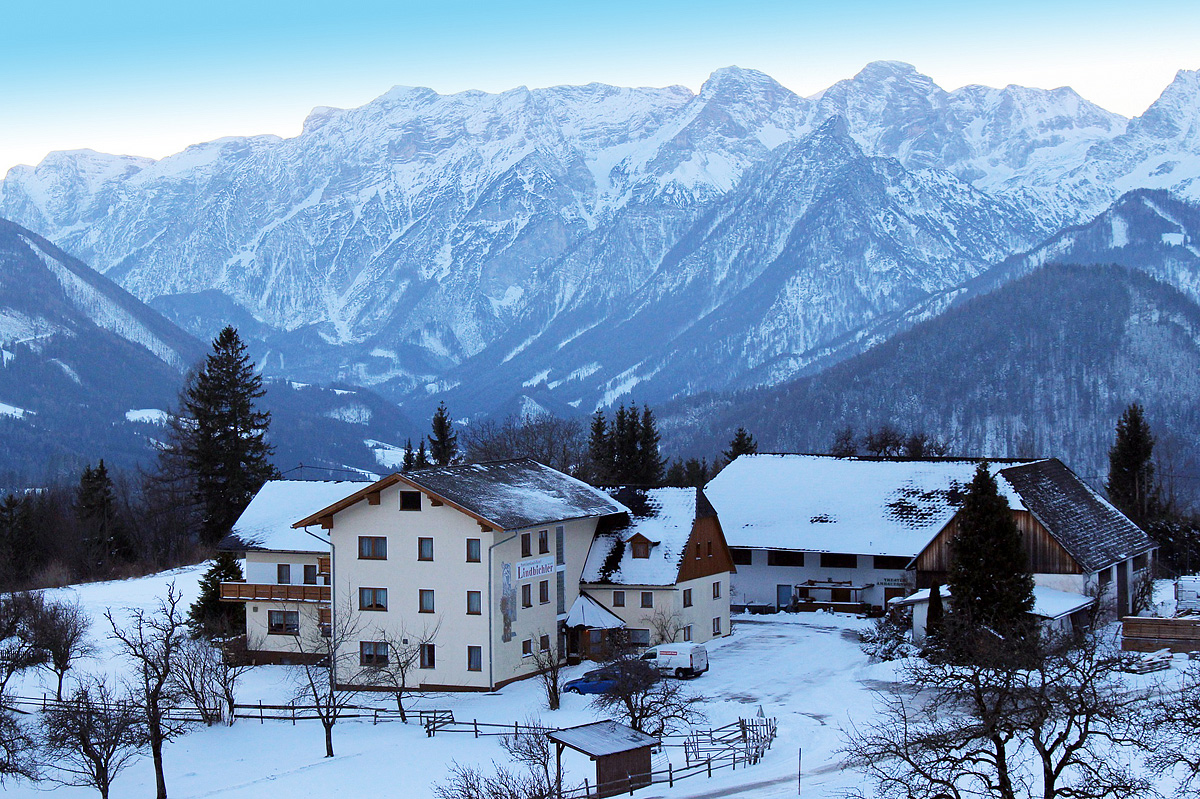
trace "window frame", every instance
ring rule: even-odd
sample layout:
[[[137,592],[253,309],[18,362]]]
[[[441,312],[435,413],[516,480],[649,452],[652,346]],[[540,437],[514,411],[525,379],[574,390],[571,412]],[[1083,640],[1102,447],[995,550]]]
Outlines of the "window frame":
[[[522,658],[533,656],[533,638],[528,638],[523,640],[522,641]]]
[[[436,669],[436,649],[434,644],[430,643],[423,643],[419,645],[419,662],[418,667],[422,669]]]
[[[526,532],[521,534],[521,558],[532,556],[532,533]]]
[[[401,490],[399,493],[399,510],[405,512],[421,512],[423,503],[422,496],[422,492],[418,490]]]
[[[298,635],[300,623],[298,611],[280,610],[273,610],[268,610],[268,635]],[[274,614],[280,614],[283,618],[282,624],[276,625],[272,623],[271,619]],[[289,622],[289,617],[294,617],[295,621],[294,625]]]
[[[712,582],[712,599],[720,599],[722,595],[722,585],[720,580]]]
[[[481,539],[477,538],[466,538],[466,563],[477,563],[481,562]],[[474,557],[472,557],[472,544],[474,544]]]
[[[712,625],[713,635],[716,636],[722,635],[722,621],[721,617],[714,617],[712,621]]]
[[[625,590],[614,590],[612,598],[612,607],[625,607],[626,603]]]
[[[477,590],[470,590],[466,592],[466,615],[482,615],[482,592]],[[475,598],[475,609],[472,611],[472,598]]]
[[[467,645],[467,672],[482,672],[482,646],[473,646]],[[473,661],[473,655],[475,656]]]
[[[434,539],[430,536],[422,536],[417,538],[418,549],[417,558],[418,561],[431,562],[434,560]]]
[[[418,602],[418,613],[435,613],[435,589],[418,589],[419,593]]]
[[[654,605],[653,598],[653,591],[642,591],[640,598],[640,607],[644,609],[653,609]]]
[[[387,536],[358,536],[359,552],[358,559],[363,560],[387,560]]]
[[[549,529],[538,530],[538,554],[549,554],[550,550],[549,539]]]
[[[360,641],[360,666],[385,666],[389,664],[387,642],[370,641]],[[382,647],[382,656],[379,652]]]
[[[318,585],[318,568],[316,564],[304,564],[302,567],[303,576],[302,574],[303,585]]]
[[[548,652],[550,649],[550,636],[547,634],[541,634],[539,641],[539,651],[544,652]]]
[[[636,539],[631,542],[631,556],[635,559],[649,559],[650,555],[650,546],[649,542],[645,540]]]
[[[682,603],[684,608],[692,607],[693,603],[692,596],[692,589],[688,588],[683,590],[682,599]]]
[[[528,608],[532,607],[532,584],[527,582],[521,585],[521,608]]]
[[[683,642],[688,642],[692,641],[692,625],[689,624],[681,628],[681,638]]]
[[[388,599],[387,594],[389,590],[385,587],[370,587],[360,586],[358,591],[359,603],[359,611],[383,612],[388,610]],[[370,598],[369,603],[363,603],[366,597]],[[382,597],[382,604],[378,601]],[[363,592],[372,592],[369,594]]]
[[[549,604],[550,600],[549,584],[549,580],[541,580],[539,583],[539,604]]]
[[[292,585],[290,563],[277,563],[277,585]]]

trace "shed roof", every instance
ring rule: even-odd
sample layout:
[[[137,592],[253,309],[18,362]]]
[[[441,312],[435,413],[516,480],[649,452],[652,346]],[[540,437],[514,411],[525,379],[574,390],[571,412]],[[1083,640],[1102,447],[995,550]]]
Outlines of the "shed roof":
[[[948,459],[914,460],[833,457],[824,455],[765,454],[739,456],[705,486],[705,493],[718,513],[729,546],[767,549],[905,556],[914,557],[950,520],[960,507],[962,496],[979,463],[980,459]],[[1003,479],[997,484],[1012,508],[1023,508],[1019,496]],[[993,462],[993,474],[1015,462]]]
[[[589,548],[580,582],[663,586],[675,584],[698,511],[701,495],[697,488],[618,488],[610,491],[611,495],[630,510],[628,523],[606,532],[598,532]],[[630,540],[640,535],[651,543],[649,558],[634,558]]]
[[[551,740],[594,758],[660,745],[661,740],[609,719],[546,733]]]
[[[511,530],[568,520],[624,513],[628,510],[603,492],[577,479],[528,458],[438,467],[393,474],[313,513],[294,524],[298,526],[318,523],[320,518],[337,512],[388,486],[407,483],[442,499],[499,529]]]
[[[1057,459],[1047,460],[1005,468],[999,473],[1018,493],[1024,505],[1060,545],[1087,571],[1096,571],[1155,548],[1157,544],[1144,532]]]
[[[1030,614],[1043,618],[1053,620],[1065,617],[1094,604],[1094,598],[1083,595],[1035,585],[1033,589],[1034,606]],[[892,600],[890,604],[894,606],[921,604],[929,601],[932,589],[922,589],[905,598]],[[950,592],[948,586],[940,586],[940,592],[943,598],[950,598]]]
[[[222,542],[222,548],[240,551],[261,550],[328,553],[330,547],[306,532],[292,528],[292,522],[298,517],[318,510],[370,483],[359,481],[326,481],[276,480],[265,482],[233,526],[232,535]]]

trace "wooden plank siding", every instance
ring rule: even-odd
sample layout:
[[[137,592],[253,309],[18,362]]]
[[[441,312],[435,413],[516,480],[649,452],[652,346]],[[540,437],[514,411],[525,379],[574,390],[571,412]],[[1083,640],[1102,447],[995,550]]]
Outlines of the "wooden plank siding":
[[[1037,574],[1082,574],[1082,570],[1074,559],[1028,511],[1015,509],[1012,513],[1026,550],[1030,572]],[[944,585],[951,560],[951,543],[958,530],[957,514],[916,558],[917,589],[930,588],[934,580]]]
[[[1151,652],[1167,649],[1173,652],[1191,652],[1200,651],[1200,618],[1190,617],[1170,618],[1122,617],[1122,649],[1126,651]]]
[[[717,516],[706,516],[694,520],[692,530],[679,569],[677,582],[683,582],[694,579],[736,571],[733,561]]]
[[[221,582],[220,587],[220,600],[233,602],[260,601],[331,602],[331,590],[330,586],[296,585],[255,584],[240,582]]]

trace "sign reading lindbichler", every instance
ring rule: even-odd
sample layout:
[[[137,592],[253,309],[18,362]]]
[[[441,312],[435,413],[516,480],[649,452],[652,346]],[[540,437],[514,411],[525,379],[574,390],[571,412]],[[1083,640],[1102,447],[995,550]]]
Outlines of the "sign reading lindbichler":
[[[522,581],[550,575],[554,573],[555,566],[553,555],[523,562],[516,563],[517,580]]]

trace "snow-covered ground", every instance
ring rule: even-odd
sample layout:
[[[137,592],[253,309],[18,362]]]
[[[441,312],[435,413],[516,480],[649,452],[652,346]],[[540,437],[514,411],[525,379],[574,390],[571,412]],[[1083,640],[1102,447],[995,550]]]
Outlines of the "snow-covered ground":
[[[859,781],[859,774],[840,769],[838,752],[844,727],[868,719],[876,709],[871,690],[895,680],[897,664],[870,664],[856,642],[855,632],[871,623],[848,615],[812,614],[736,617],[731,637],[709,643],[711,670],[687,686],[706,697],[705,710],[713,727],[762,712],[778,719],[778,739],[764,760],[755,766],[682,781],[672,788],[659,784],[637,792],[642,799],[742,796],[764,799],[796,795],[798,759],[802,749],[803,792],[806,797],[832,797]],[[199,728],[169,744],[164,755],[170,796],[251,799],[265,795],[306,796],[384,792],[413,799],[428,798],[452,762],[484,765],[507,758],[497,739],[447,733],[428,739],[417,724],[340,721],[334,731],[335,758],[325,759],[320,722],[259,722],[241,719],[232,727]],[[52,596],[75,596],[95,618],[94,634],[101,650],[80,669],[119,674],[123,665],[105,634],[104,611],[110,607],[119,622],[134,608],[152,609],[171,580],[191,603],[202,567],[192,567],[139,579],[85,585],[48,592]],[[492,694],[442,694],[417,700],[416,707],[450,708],[457,719],[510,724],[545,706],[539,684],[529,679]],[[293,697],[294,672],[285,666],[266,666],[251,670],[240,689],[240,702],[284,703]],[[539,711],[544,724],[566,727],[597,719],[585,696],[567,695],[559,712]],[[116,781],[113,796],[152,795],[155,782],[150,759],[141,759]],[[578,782],[595,772],[583,756],[563,759],[569,777]],[[13,798],[42,796],[33,785],[10,782],[4,794]],[[50,681],[31,673],[19,692],[38,696]],[[94,795],[83,789],[59,788],[63,797]],[[364,695],[364,704],[388,705],[385,696]],[[682,752],[669,749],[674,765],[682,765]],[[569,668],[567,678],[579,675],[588,665]]]

